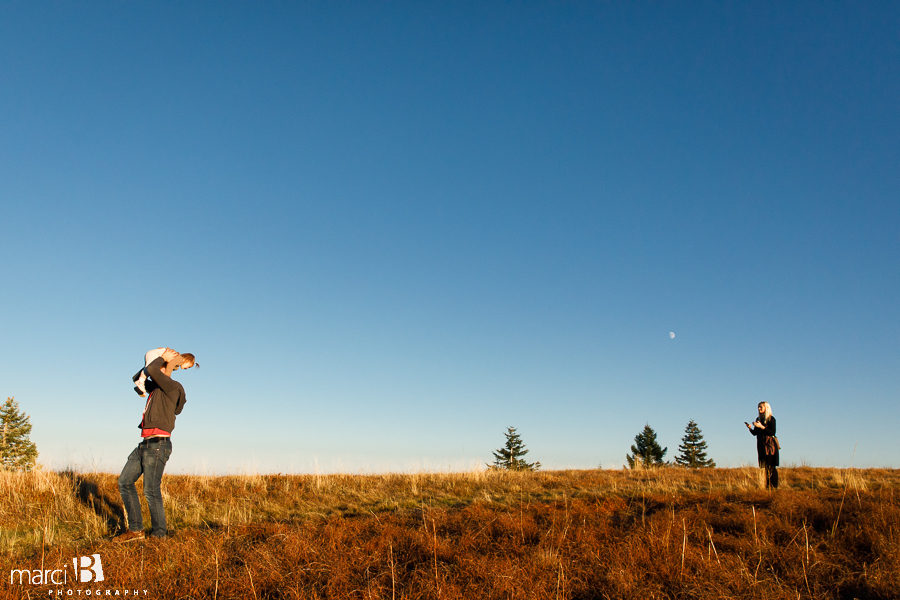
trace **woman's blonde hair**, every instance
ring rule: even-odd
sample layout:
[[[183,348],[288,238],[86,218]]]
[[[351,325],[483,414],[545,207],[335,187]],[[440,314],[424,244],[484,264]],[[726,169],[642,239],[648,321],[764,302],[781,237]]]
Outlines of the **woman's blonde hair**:
[[[771,407],[769,403],[765,401],[759,403],[759,406],[763,407],[764,420],[767,422],[772,418],[772,411]]]

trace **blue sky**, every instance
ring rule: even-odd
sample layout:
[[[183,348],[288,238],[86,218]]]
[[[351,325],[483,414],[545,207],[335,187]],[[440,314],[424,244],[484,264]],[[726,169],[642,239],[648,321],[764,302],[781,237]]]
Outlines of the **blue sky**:
[[[507,425],[517,426],[534,458],[549,468],[620,467],[635,435],[649,422],[673,458],[688,419],[697,420],[720,466],[754,463],[755,445],[743,426],[762,399],[773,404],[786,464],[900,467],[900,351],[900,179],[898,7],[895,3],[692,3],[690,7],[644,3],[13,3],[0,6],[0,219],[4,290],[0,298],[0,394],[14,396],[31,418],[42,464],[118,471],[137,439],[141,404],[129,382],[147,349],[165,344],[197,355],[201,368],[181,374],[189,401],[177,424],[168,472],[362,472],[472,469],[489,461]]]

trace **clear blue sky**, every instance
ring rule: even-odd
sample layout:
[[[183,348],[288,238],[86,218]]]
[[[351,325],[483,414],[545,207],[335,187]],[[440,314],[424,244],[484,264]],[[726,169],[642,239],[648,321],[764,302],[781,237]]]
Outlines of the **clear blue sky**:
[[[688,419],[697,420],[720,466],[754,463],[756,447],[743,425],[761,400],[772,402],[787,464],[900,467],[900,115],[900,7],[895,3],[357,3],[11,2],[0,5],[0,212],[3,292],[0,296],[0,395],[15,396],[32,421],[42,464],[118,471],[137,441],[141,403],[129,382],[147,349],[165,344],[197,355],[201,368],[181,374],[189,401],[177,424],[168,472],[467,470],[489,461],[507,425],[517,426],[533,456],[549,468],[620,467],[635,435],[649,422],[673,458]]]

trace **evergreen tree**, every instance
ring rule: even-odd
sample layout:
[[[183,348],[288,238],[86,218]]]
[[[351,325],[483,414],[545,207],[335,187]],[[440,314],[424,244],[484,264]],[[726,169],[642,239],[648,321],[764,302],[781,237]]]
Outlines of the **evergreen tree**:
[[[656,433],[647,423],[641,433],[635,436],[635,444],[630,447],[631,454],[626,454],[626,459],[629,468],[634,469],[663,466],[663,458],[667,451],[667,448],[661,448],[656,439]]]
[[[702,435],[700,428],[694,420],[690,420],[685,429],[685,434],[679,447],[679,455],[675,459],[675,463],[681,466],[692,468],[710,468],[715,467],[715,463],[712,459],[707,457],[707,444]]]
[[[504,434],[506,438],[505,447],[499,449],[493,453],[495,459],[492,468],[512,470],[521,470],[534,471],[540,468],[541,464],[539,461],[532,463],[527,462],[521,458],[528,452],[515,427],[508,427]]]
[[[36,446],[29,438],[32,428],[29,417],[19,409],[19,405],[12,397],[8,397],[6,401],[0,407],[0,470],[29,470],[33,468],[38,454]]]

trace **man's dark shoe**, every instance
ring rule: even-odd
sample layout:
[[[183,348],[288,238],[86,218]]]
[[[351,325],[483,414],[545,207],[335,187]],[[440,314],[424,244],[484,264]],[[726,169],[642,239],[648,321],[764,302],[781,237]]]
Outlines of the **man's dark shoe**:
[[[137,541],[143,541],[145,538],[143,531],[128,531],[114,537],[111,541],[118,543],[123,543]]]

